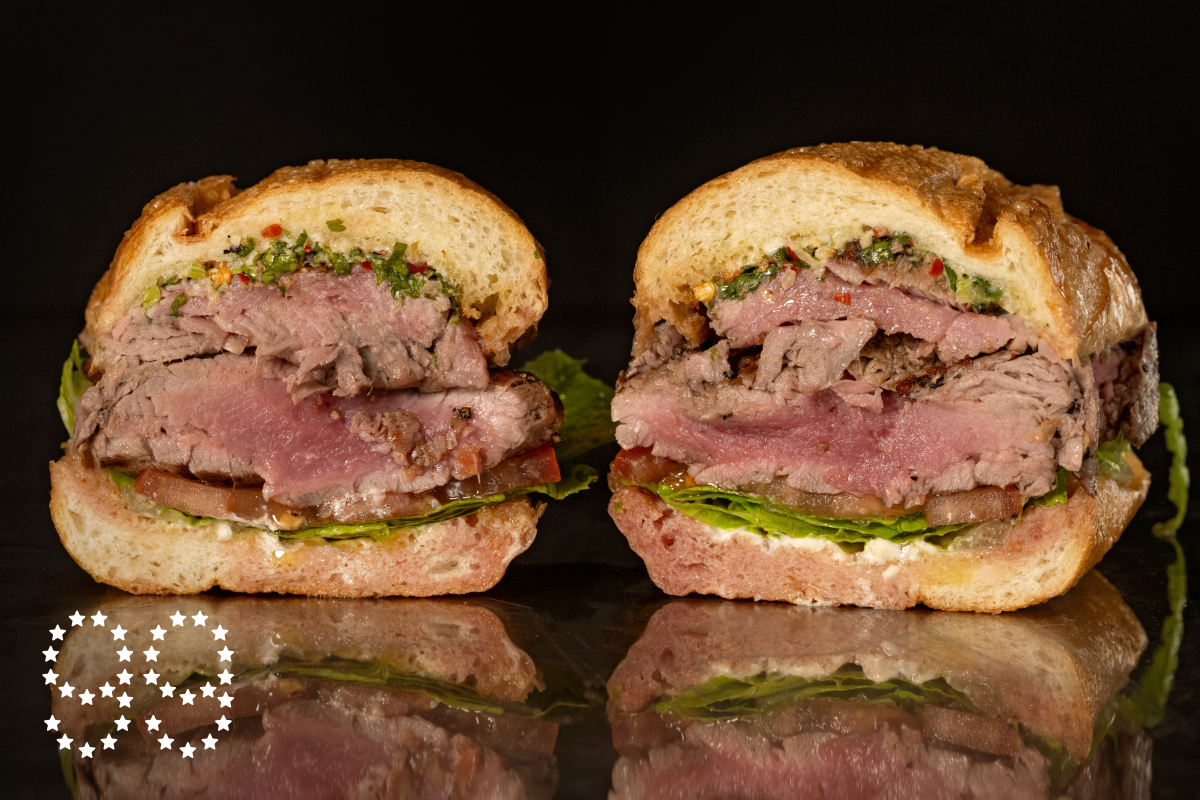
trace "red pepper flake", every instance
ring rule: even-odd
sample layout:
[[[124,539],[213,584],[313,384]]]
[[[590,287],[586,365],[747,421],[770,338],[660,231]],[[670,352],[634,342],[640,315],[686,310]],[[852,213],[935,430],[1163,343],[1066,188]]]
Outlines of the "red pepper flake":
[[[838,292],[833,295],[833,299],[838,302],[848,306],[851,305],[851,295],[847,292]]]
[[[363,269],[369,271],[373,271],[373,264],[368,260],[364,260],[366,261],[360,262],[359,266]]]
[[[944,271],[944,265],[942,259],[936,257],[932,264],[929,272],[933,276],[941,275]]]
[[[872,233],[875,238],[882,238],[890,236],[890,230],[885,227],[872,227]]]
[[[244,283],[250,283],[251,281],[250,277],[245,274],[238,273],[238,278]]]
[[[312,248],[311,245],[305,245],[304,250],[304,252],[308,253],[312,252]]]
[[[790,246],[785,248],[790,260],[795,263],[799,263],[800,260],[794,250]]]
[[[428,268],[428,264],[425,262],[420,262],[416,263],[408,263],[409,271],[415,274],[423,274]]]
[[[262,229],[261,234],[263,237],[270,238],[279,238],[282,234],[282,227],[278,224],[273,224]]]

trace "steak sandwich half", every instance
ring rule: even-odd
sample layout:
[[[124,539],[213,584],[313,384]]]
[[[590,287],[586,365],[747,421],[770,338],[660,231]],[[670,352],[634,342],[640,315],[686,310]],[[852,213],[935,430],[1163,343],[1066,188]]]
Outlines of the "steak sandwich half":
[[[1158,427],[1157,344],[1129,264],[1105,234],[1064,213],[1056,187],[1015,185],[977,159],[919,147],[856,143],[795,149],[751,163],[694,191],[662,216],[638,251],[633,358],[611,405],[622,451],[613,465],[611,515],[665,592],[903,609],[922,602],[934,608],[996,612],[1023,607],[1066,592],[1113,544],[1145,497],[1149,477],[1132,451]]]
[[[82,342],[91,358],[75,354],[65,369],[60,409],[72,434],[65,457],[52,465],[52,515],[68,552],[96,579],[135,593],[193,593],[212,588],[346,596],[443,594],[479,591],[495,585],[512,559],[532,542],[540,509],[526,495],[561,480],[551,441],[562,420],[561,405],[544,383],[527,374],[503,369],[517,343],[534,329],[547,304],[547,279],[540,247],[516,215],[492,195],[458,174],[414,161],[319,161],[281,170],[243,193],[224,175],[178,186],[150,202],[123,241],[88,303]]]

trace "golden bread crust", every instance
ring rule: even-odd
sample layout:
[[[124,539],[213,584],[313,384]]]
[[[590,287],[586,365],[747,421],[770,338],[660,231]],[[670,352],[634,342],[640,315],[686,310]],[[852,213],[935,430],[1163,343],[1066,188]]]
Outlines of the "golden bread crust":
[[[1005,288],[1004,307],[1020,316],[1065,358],[1085,359],[1131,337],[1147,323],[1139,287],[1124,257],[1105,234],[1065,214],[1056,186],[1018,186],[976,158],[918,146],[854,142],[793,149],[761,159],[702,185],[661,216],[639,249],[635,271],[635,357],[654,344],[654,325],[662,319],[674,323],[692,346],[699,346],[703,325],[691,287],[719,278],[730,267],[755,262],[766,251],[816,235],[837,244],[860,234],[862,225],[883,226],[913,234],[920,245],[933,250],[960,269]]]
[[[940,552],[931,547],[883,548],[848,554],[831,542],[783,537],[773,540],[754,533],[721,531],[670,508],[649,491],[634,486],[620,486],[610,500],[609,513],[636,553],[645,561],[652,580],[666,593],[679,596],[694,593],[811,605],[850,605],[899,610],[922,604],[934,609],[998,613],[1032,606],[1063,594],[1100,560],[1124,530],[1146,497],[1150,477],[1134,454],[1128,455],[1136,476],[1128,488],[1101,476],[1094,498],[1079,489],[1065,504],[1028,509],[999,545]]]
[[[535,506],[523,497],[485,508],[468,516],[400,532],[382,543],[369,538],[340,541],[282,540],[266,532],[222,536],[219,524],[195,526],[138,516],[130,512],[119,489],[103,471],[85,465],[78,452],[50,464],[52,482],[50,510],[64,547],[76,562],[96,580],[134,594],[195,594],[217,587],[245,593],[270,592],[332,597],[431,596],[485,591],[498,583],[509,563],[532,543],[544,505]]]
[[[390,248],[397,239],[420,245],[421,257],[463,289],[463,311],[475,321],[485,353],[494,365],[504,366],[516,342],[538,322],[548,303],[544,252],[516,214],[492,194],[458,173],[420,162],[380,159],[314,161],[305,166],[281,168],[255,186],[238,192],[230,176],[215,176],[176,186],[149,202],[117,248],[112,264],[96,286],[86,309],[87,330],[97,342],[98,352],[91,353],[99,368],[105,368],[104,335],[138,302],[144,289],[198,261],[220,260],[231,239],[261,238],[261,230],[272,223],[310,235],[340,250]],[[343,220],[346,232],[330,231],[325,222],[334,218]]]

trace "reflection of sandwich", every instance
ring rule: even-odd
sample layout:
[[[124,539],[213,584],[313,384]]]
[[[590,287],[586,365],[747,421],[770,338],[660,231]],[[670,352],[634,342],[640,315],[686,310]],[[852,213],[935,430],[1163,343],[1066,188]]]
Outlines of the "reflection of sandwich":
[[[614,798],[687,797],[1049,797],[1064,792],[1086,796],[1087,787],[1148,777],[1148,759],[1147,738],[1105,736],[1093,743],[1093,730],[1104,730],[1102,710],[1134,666],[1147,640],[1132,612],[1099,573],[1090,573],[1068,594],[1036,609],[997,617],[852,609],[814,609],[708,600],[676,601],[657,612],[608,683],[615,744],[623,756],[614,769]]]
[[[152,201],[128,233],[89,302],[83,342],[91,358],[76,355],[66,366],[60,409],[73,434],[66,457],[52,466],[52,513],[67,551],[96,578],[132,592],[199,592],[211,587],[346,596],[462,593],[487,589],[532,541],[540,509],[526,497],[533,490],[563,495],[551,441],[562,420],[561,406],[544,383],[529,374],[503,370],[514,347],[533,333],[547,303],[545,262],[538,244],[514,213],[483,189],[454,173],[415,162],[329,161],[281,171],[242,193],[224,176],[178,186]]]
[[[318,798],[412,797],[433,786],[455,797],[550,798],[557,782],[553,753],[558,727],[525,702],[541,685],[531,658],[512,643],[499,619],[489,610],[460,601],[400,600],[358,602],[237,598],[218,602],[201,599],[149,603],[124,600],[104,605],[105,628],[88,625],[69,634],[54,669],[76,689],[73,698],[55,696],[52,710],[73,742],[71,764],[81,798],[249,798],[299,796]],[[110,629],[124,628],[124,645],[133,652],[132,662],[119,663]],[[203,628],[189,617],[177,628],[169,617],[176,612],[207,617]],[[100,697],[99,685],[116,685],[116,697]],[[90,706],[78,701],[85,688],[98,695]],[[127,686],[114,677],[124,668],[135,674]],[[223,642],[215,642],[212,631],[219,625],[228,631]],[[113,721],[123,716],[132,722],[121,732]],[[150,647],[159,651],[153,663],[141,656]],[[120,694],[132,695],[130,708],[120,708]],[[153,685],[140,674],[153,669],[158,677]],[[89,757],[80,752],[85,741],[96,749]],[[111,750],[101,745],[106,734],[116,740]],[[229,660],[221,660],[220,647],[233,651]],[[159,638],[150,633],[157,626],[167,631]]]
[[[1064,213],[1056,188],[1016,186],[978,160],[920,147],[856,143],[789,150],[708,182],[663,215],[640,248],[637,260],[633,359],[612,403],[622,451],[614,466],[612,515],[661,587],[673,594],[702,593],[808,603],[998,611],[1023,607],[1063,593],[1109,549],[1146,495],[1146,473],[1131,451],[1156,429],[1158,404],[1156,343],[1133,273],[1108,236]]]

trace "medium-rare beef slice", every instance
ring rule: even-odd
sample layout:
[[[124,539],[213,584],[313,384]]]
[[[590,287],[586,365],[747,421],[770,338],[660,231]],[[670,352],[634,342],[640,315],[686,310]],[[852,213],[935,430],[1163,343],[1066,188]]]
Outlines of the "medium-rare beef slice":
[[[451,322],[452,302],[442,294],[394,300],[387,284],[377,285],[374,275],[364,272],[343,276],[316,272],[295,274],[285,292],[274,286],[235,282],[221,295],[211,289],[206,282],[188,280],[164,290],[162,299],[147,312],[135,307],[115,327],[108,346],[118,355],[144,362],[163,362],[222,352],[240,353],[253,347],[260,356],[274,356],[298,367],[288,378],[288,389],[300,397],[314,392],[332,390],[337,396],[352,396],[370,388],[396,389],[417,387],[430,392],[452,387],[482,388],[487,382],[487,364],[470,321]],[[182,306],[174,307],[179,296],[187,297]]]
[[[928,494],[963,491],[982,485],[1016,486],[1026,498],[1049,492],[1060,460],[1070,464],[1086,450],[1086,433],[1070,414],[1080,395],[1064,365],[1041,352],[1022,356],[1006,351],[964,365],[939,387],[911,399],[888,393],[880,398],[878,409],[855,406],[833,389],[789,398],[730,382],[692,387],[675,361],[672,366],[625,381],[613,401],[613,418],[620,423],[616,435],[623,448],[652,447],[655,455],[686,463],[696,482],[735,488],[785,475],[794,488],[823,493],[847,492],[882,497],[889,505],[918,506]]]
[[[809,320],[870,319],[887,334],[906,333],[926,341],[940,344],[949,337],[948,354],[958,358],[994,351],[1020,334],[1010,315],[994,316],[957,310],[937,301],[910,294],[899,288],[850,283],[828,272],[821,281],[808,270],[801,270],[790,282],[787,286],[781,274],[743,299],[718,300],[709,305],[709,316],[713,331],[730,342],[731,347],[739,348],[762,344],[766,335],[780,326]]]
[[[264,498],[295,507],[312,506],[350,491],[364,494],[419,493],[471,476],[548,440],[561,423],[561,414],[545,384],[522,373],[497,373],[486,389],[453,388],[438,392],[407,390],[366,394],[348,399],[323,395],[294,403],[284,384],[297,368],[280,360],[226,354],[165,364],[144,365],[121,376],[108,375],[87,393],[88,414],[77,427],[76,442],[91,440],[92,455],[101,466],[140,471],[152,467],[196,476],[262,485]],[[409,414],[419,422],[420,434],[412,431],[382,449],[380,440],[362,436],[359,415],[397,420]],[[411,441],[419,443],[400,460],[393,454]]]

